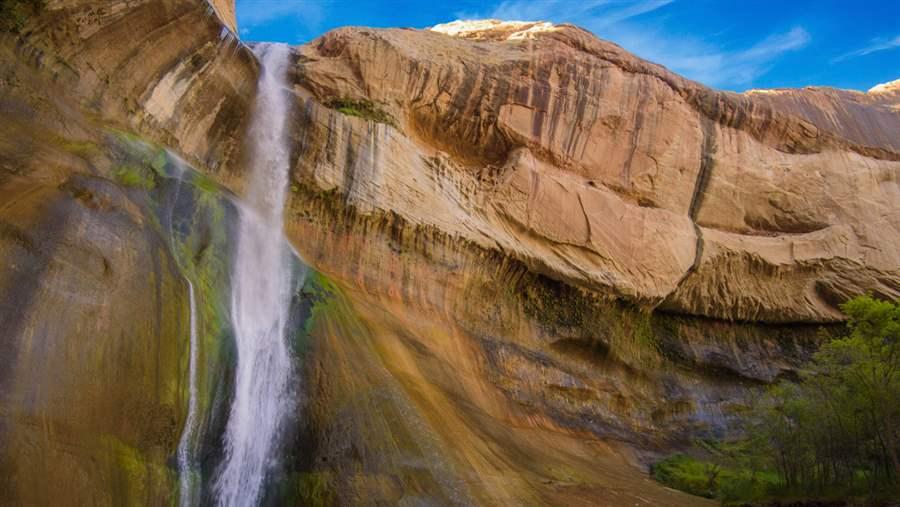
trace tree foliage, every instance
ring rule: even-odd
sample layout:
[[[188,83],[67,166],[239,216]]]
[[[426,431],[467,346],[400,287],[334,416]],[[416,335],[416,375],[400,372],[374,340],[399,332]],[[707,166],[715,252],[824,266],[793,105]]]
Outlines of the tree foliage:
[[[845,334],[825,342],[800,375],[799,382],[783,382],[768,389],[767,395],[760,398],[748,421],[750,430],[744,438],[728,442],[702,442],[693,453],[703,459],[674,454],[653,466],[653,477],[672,487],[698,495],[719,498],[725,505],[776,504],[801,500],[860,500],[864,503],[878,505],[900,498],[900,306],[900,302],[889,302],[862,295],[841,306],[848,318]]]
[[[848,334],[822,346],[797,384],[782,384],[772,388],[763,406],[763,423],[759,427],[768,445],[764,450],[770,457],[788,492],[810,496],[896,495],[900,466],[898,460],[900,436],[900,305],[864,296],[853,299],[841,307],[848,317]]]

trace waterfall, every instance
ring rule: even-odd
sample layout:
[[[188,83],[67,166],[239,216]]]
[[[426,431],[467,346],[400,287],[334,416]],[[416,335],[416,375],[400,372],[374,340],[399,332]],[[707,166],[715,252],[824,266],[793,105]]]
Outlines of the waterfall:
[[[250,506],[259,502],[268,473],[276,463],[275,453],[279,434],[286,417],[294,407],[292,400],[292,361],[285,333],[288,321],[291,292],[290,250],[283,233],[283,210],[290,159],[286,128],[291,101],[285,85],[290,52],[289,46],[266,44],[254,49],[262,63],[255,110],[252,118],[248,137],[251,160],[245,203],[239,208],[237,249],[232,276],[231,314],[237,350],[237,365],[233,398],[225,435],[225,459],[214,486],[218,504],[226,506]]]
[[[190,318],[189,369],[189,395],[188,412],[184,428],[178,445],[177,454],[179,469],[179,487],[180,497],[179,506],[184,507],[193,505],[194,482],[191,476],[192,465],[190,451],[193,439],[197,409],[197,397],[196,370],[198,358],[197,325],[195,294],[193,283],[187,279],[189,290]]]
[[[189,293],[189,327],[188,400],[188,408],[187,415],[177,449],[177,457],[179,476],[179,507],[186,507],[195,505],[194,494],[196,488],[194,460],[192,453],[192,448],[197,428],[196,423],[198,408],[197,383],[197,368],[199,348],[197,329],[198,324],[197,315],[195,289],[193,283],[189,277],[185,275],[185,280],[188,285]],[[184,274],[184,269],[177,257],[177,249],[175,245],[175,232],[173,226],[174,210],[179,198],[185,171],[186,163],[174,153],[167,150],[167,157],[172,161],[178,183],[169,209],[168,224],[168,234],[171,251],[179,264],[179,268]]]

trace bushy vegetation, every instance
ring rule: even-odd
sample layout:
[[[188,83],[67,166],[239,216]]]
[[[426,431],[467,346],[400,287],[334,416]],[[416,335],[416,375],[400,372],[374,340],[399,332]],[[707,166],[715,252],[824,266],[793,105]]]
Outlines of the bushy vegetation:
[[[841,307],[849,318],[847,335],[822,346],[798,384],[784,384],[773,388],[761,407],[763,420],[759,428],[775,466],[788,491],[812,495],[864,495],[896,491],[900,474],[900,316],[900,304],[882,301],[866,296],[854,299]]]
[[[717,494],[721,481],[721,467],[715,463],[701,461],[680,453],[673,455],[654,465],[652,469],[652,475],[654,479],[670,487],[698,496],[714,498]]]
[[[702,496],[721,499],[724,504],[762,503],[781,499],[798,500],[858,499],[860,503],[877,503],[900,497],[900,367],[900,304],[864,296],[853,299],[841,307],[848,317],[846,333],[822,346],[801,374],[799,382],[773,385],[759,401],[749,422],[751,429],[745,439],[727,444],[719,443],[699,451],[710,457],[701,460],[678,454],[657,463],[652,470],[654,478],[671,487]]]
[[[0,32],[18,32],[23,28],[29,17],[33,16],[43,8],[45,4],[45,0],[0,0]]]
[[[393,117],[369,100],[362,99],[358,100],[348,99],[337,99],[328,103],[328,107],[332,108],[345,115],[358,117],[379,123],[382,123],[394,126],[395,124]]]
[[[722,458],[718,462],[701,460],[682,454],[675,454],[654,465],[652,469],[652,476],[658,481],[670,487],[696,495],[708,498],[718,498],[725,504],[738,504],[764,498],[781,485],[776,473],[772,471],[758,470]]]

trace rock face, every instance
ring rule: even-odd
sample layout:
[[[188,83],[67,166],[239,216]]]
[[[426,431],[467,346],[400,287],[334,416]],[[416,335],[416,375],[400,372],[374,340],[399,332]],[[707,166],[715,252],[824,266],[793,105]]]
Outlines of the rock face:
[[[571,25],[487,22],[446,24],[429,31],[339,28],[299,49],[295,75],[298,119],[295,181],[312,189],[339,192],[361,212],[389,211],[523,261],[532,269],[571,284],[653,308],[717,319],[772,322],[828,322],[841,319],[835,305],[853,294],[869,291],[889,298],[900,295],[897,176],[900,164],[898,93],[890,88],[864,93],[825,89],[758,91],[741,94],[714,91],[684,79]],[[31,62],[76,101],[108,119],[175,148],[232,189],[240,190],[240,142],[258,67],[250,52],[231,37],[234,23],[230,1],[198,5],[172,0],[125,5],[59,0],[19,38],[14,59]],[[360,100],[391,118],[388,124],[345,115],[325,106]],[[133,31],[149,34],[141,39],[123,35]]]
[[[179,339],[188,326],[182,282],[165,247],[121,190],[101,179],[75,177],[58,186],[25,185],[9,182],[1,189],[6,200],[0,215],[0,256],[4,261],[0,307],[3,335],[0,347],[6,362],[0,373],[0,404],[4,430],[0,436],[4,451],[0,461],[0,504],[54,505],[64,498],[74,504],[110,504],[119,494],[151,503],[161,502],[169,496],[170,477],[165,467],[168,450],[178,440],[182,401],[178,380],[184,342]],[[114,239],[124,247],[112,250],[108,243]]]
[[[551,505],[584,506],[608,505],[673,506],[705,505],[707,501],[661,487],[642,474],[634,473],[629,447],[576,429],[575,419],[565,422],[546,410],[556,407],[587,420],[590,406],[603,407],[614,394],[604,390],[624,386],[610,379],[587,379],[581,374],[593,364],[586,357],[563,365],[564,352],[547,356],[534,350],[527,319],[516,320],[516,310],[499,299],[495,309],[506,317],[506,333],[493,337],[483,334],[493,326],[476,316],[465,322],[446,317],[445,312],[466,308],[453,296],[427,309],[415,291],[440,289],[421,283],[392,287],[409,295],[401,299],[373,295],[379,282],[371,278],[364,291],[348,288],[327,296],[319,305],[313,321],[313,361],[307,383],[316,394],[303,414],[317,436],[314,445],[304,450],[314,467],[305,475],[329,482],[328,496],[337,505],[364,505],[416,503],[435,505]],[[351,234],[320,244],[323,258],[335,244],[363,246]],[[358,275],[372,274],[368,263],[383,258],[378,251],[372,258],[361,254]],[[412,274],[434,274],[432,268],[425,263],[405,268]],[[353,271],[344,254],[338,254],[340,264]],[[469,298],[484,296],[474,289],[466,294]],[[444,295],[461,295],[451,286]],[[642,389],[634,386],[623,399]],[[324,235],[310,235],[310,239],[322,240]],[[393,263],[385,269],[399,268],[401,263]]]
[[[713,91],[636,57],[571,25],[493,23],[436,27],[433,31],[339,29],[301,48],[297,83],[324,104],[337,99],[368,100],[380,105],[396,119],[396,127],[367,125],[315,112],[315,121],[330,134],[323,154],[303,152],[299,174],[325,188],[337,187],[360,207],[392,210],[417,223],[427,223],[487,247],[497,248],[554,277],[674,312],[724,319],[775,322],[824,322],[840,318],[833,305],[856,293],[871,291],[890,298],[900,295],[898,193],[900,115],[895,94],[812,90],[738,94]],[[362,147],[354,162],[369,172],[348,177],[341,143],[349,139]]]
[[[685,505],[693,500],[656,486],[635,466],[696,436],[721,436],[740,429],[738,416],[763,385],[791,375],[815,348],[819,326],[842,319],[835,305],[862,291],[893,298],[900,296],[900,96],[894,83],[864,93],[822,89],[722,93],[688,81],[571,25],[485,21],[414,30],[339,29],[295,50],[292,192],[285,211],[285,229],[304,258],[340,286],[311,311],[310,352],[301,354],[308,411],[299,415],[278,491],[355,504],[415,502],[538,505]],[[227,402],[230,339],[221,296],[227,289],[227,213],[217,207],[195,214],[225,190],[199,179],[193,192],[151,176],[160,157],[131,152],[137,135],[174,150],[215,181],[240,195],[244,178],[242,141],[260,67],[250,51],[236,40],[233,2],[52,0],[16,33],[0,34],[0,348],[5,361],[0,370],[0,503],[164,504],[178,487],[173,455],[184,420],[188,314],[185,276],[194,277],[202,305],[204,443],[199,453],[204,477],[216,470],[222,403]]]
[[[42,98],[51,95],[58,106],[64,104],[68,111],[83,109],[93,117],[124,130],[139,132],[177,150],[224,181],[232,179],[224,167],[239,160],[241,133],[254,96],[258,64],[250,51],[234,38],[233,3],[219,0],[210,3],[179,0],[110,1],[50,0],[39,16],[28,21],[19,34],[0,34],[4,42],[2,62],[7,79],[4,83],[4,93],[21,97],[37,108],[52,109]],[[43,122],[60,121],[65,113],[57,113],[56,118],[44,118]]]
[[[289,233],[296,238],[303,257],[345,284],[344,296],[331,299],[315,314],[310,372],[305,384],[314,395],[305,414],[315,438],[302,454],[313,462],[312,473],[327,479],[339,504],[397,503],[411,496],[438,504],[512,505],[690,505],[701,500],[675,496],[634,474],[632,466],[680,444],[684,435],[728,436],[761,384],[791,373],[815,343],[817,328],[737,325],[642,313],[631,308],[585,299],[580,292],[532,273],[525,266],[422,226],[411,226],[396,216],[360,215],[323,196],[293,205]]]
[[[229,30],[233,33],[237,33],[237,23],[236,19],[235,6],[233,2],[229,0],[209,0],[209,4],[213,7],[217,15]]]

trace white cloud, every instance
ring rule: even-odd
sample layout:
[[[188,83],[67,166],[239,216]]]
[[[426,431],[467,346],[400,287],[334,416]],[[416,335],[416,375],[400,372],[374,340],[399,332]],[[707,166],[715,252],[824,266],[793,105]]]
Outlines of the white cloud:
[[[642,57],[661,64],[680,74],[711,86],[728,87],[744,87],[752,84],[754,80],[768,72],[775,63],[784,53],[804,48],[812,38],[803,28],[797,27],[784,33],[774,34],[747,48],[723,49],[700,40],[688,38],[671,37],[657,31],[651,32],[626,28],[618,28],[608,31],[608,37]]]
[[[676,72],[711,86],[728,87],[745,87],[767,72],[784,53],[804,48],[811,39],[809,33],[800,26],[783,33],[775,33],[748,47],[726,49],[698,38],[670,34],[658,23],[633,18],[656,11],[674,2],[673,0],[589,0],[582,2],[563,0],[504,0],[486,15],[465,17],[492,17],[509,20],[546,20],[556,22],[570,22],[586,28],[601,37],[616,43],[642,57],[663,65]]]
[[[890,39],[878,38],[871,40],[868,46],[862,48],[839,56],[832,59],[830,63],[836,63],[851,58],[865,56],[872,53],[899,48],[900,48],[900,35]]]
[[[524,20],[528,21],[547,20],[567,21],[577,23],[586,15],[593,21],[603,21],[607,23],[612,23],[650,12],[673,2],[675,0],[629,0],[625,1],[601,0],[587,0],[579,2],[568,0],[545,0],[541,1],[527,0],[504,0],[492,11],[488,17],[508,20]]]
[[[287,18],[296,23],[297,27],[311,34],[315,34],[325,18],[325,2],[318,0],[236,0],[236,11],[238,23],[242,35],[252,35],[253,29],[281,18]]]
[[[617,9],[612,10],[596,20],[596,22],[607,26],[647,13],[654,11],[674,2],[674,0],[645,0],[647,1],[629,2]]]
[[[660,19],[673,0],[503,0],[482,13],[458,13],[457,17],[464,19],[497,18],[507,20],[570,22],[586,28],[601,37],[614,42],[642,57],[663,65],[678,73],[711,86],[740,89],[751,86],[756,79],[767,73],[783,54],[804,48],[812,38],[802,27],[772,34],[749,46],[726,48],[707,39],[671,33]],[[319,34],[332,0],[237,0],[237,17],[242,36],[252,39],[256,29],[283,18],[289,19],[301,39],[308,39]],[[900,46],[900,36],[887,40],[875,40],[867,47],[838,58],[840,59],[863,55]]]

